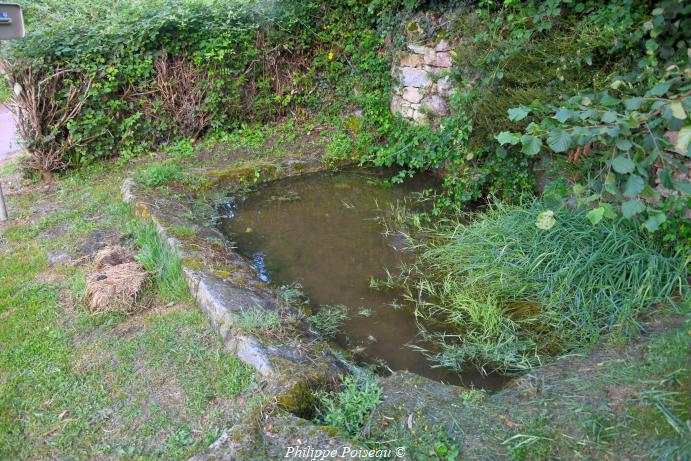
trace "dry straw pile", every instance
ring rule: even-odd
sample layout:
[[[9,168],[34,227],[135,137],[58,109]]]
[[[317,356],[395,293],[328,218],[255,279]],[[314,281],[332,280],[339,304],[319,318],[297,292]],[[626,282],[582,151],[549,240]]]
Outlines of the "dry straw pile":
[[[148,283],[148,274],[134,258],[131,252],[118,245],[106,247],[99,251],[95,257],[95,265],[93,273],[87,278],[86,289],[86,299],[93,313],[98,313],[121,311],[131,312],[145,307],[141,301],[141,295]]]

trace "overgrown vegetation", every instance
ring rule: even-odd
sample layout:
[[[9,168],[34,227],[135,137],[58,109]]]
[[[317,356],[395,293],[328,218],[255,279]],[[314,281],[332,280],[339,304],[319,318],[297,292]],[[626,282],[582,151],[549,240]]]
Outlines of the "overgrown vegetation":
[[[689,10],[681,0],[602,2],[572,0],[438,3],[421,1],[318,2],[229,3],[212,0],[179,3],[162,0],[150,5],[121,1],[115,9],[103,4],[76,2],[67,10],[52,1],[30,2],[26,5],[30,36],[8,48],[9,76],[23,89],[18,98],[22,108],[20,129],[34,160],[28,166],[49,172],[114,154],[126,159],[181,136],[193,139],[208,131],[223,131],[250,121],[266,121],[281,115],[325,114],[337,129],[324,160],[335,165],[358,158],[379,165],[404,167],[399,179],[419,170],[444,166],[448,172],[439,209],[477,200],[488,194],[512,201],[535,189],[535,173],[551,162],[546,176],[567,173],[572,179],[560,190],[561,201],[570,194],[593,205],[591,219],[596,222],[618,214],[641,222],[678,250],[687,248],[689,220],[684,211],[689,205],[688,156],[688,42]],[[451,115],[444,119],[441,129],[407,124],[389,113],[391,53],[407,41],[405,22],[420,10],[447,17],[445,30],[423,30],[421,39],[452,38],[464,43],[453,52],[456,64],[452,76],[456,86]],[[667,132],[679,132],[673,140]]]
[[[525,206],[494,205],[478,216],[460,213],[444,219],[423,230],[426,239],[416,265],[403,272],[402,284],[407,288],[409,298],[416,303],[416,315],[440,327],[423,331],[424,338],[437,344],[442,350],[433,357],[440,364],[458,369],[471,364],[483,370],[509,372],[532,368],[552,356],[593,343],[604,333],[615,333],[625,338],[639,332],[639,318],[668,306],[678,306],[689,295],[687,258],[665,256],[661,247],[652,244],[645,233],[621,219],[593,226],[588,217],[588,209],[566,210],[553,214],[537,202]]]

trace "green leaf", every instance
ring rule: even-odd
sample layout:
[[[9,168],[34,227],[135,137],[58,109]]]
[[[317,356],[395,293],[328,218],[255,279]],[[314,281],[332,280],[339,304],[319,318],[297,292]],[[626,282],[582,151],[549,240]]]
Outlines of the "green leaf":
[[[628,179],[624,187],[624,196],[629,197],[634,197],[644,190],[645,183],[643,178],[636,174],[632,174]]]
[[[572,190],[575,195],[578,196],[582,195],[585,191],[585,187],[582,185],[578,183],[576,183],[572,186]]]
[[[653,52],[657,50],[659,48],[659,44],[653,39],[648,39],[645,43],[646,50]]]
[[[542,141],[538,138],[534,136],[530,135],[523,135],[521,138],[522,147],[521,152],[529,156],[534,156],[539,153],[542,145]]]
[[[669,89],[671,87],[672,81],[665,81],[657,84],[645,94],[648,96],[663,96]]]
[[[627,219],[629,219],[639,213],[645,210],[645,206],[641,200],[632,200],[625,202],[621,205],[622,211],[623,216]]]
[[[571,137],[569,133],[564,131],[559,130],[550,132],[547,138],[547,142],[552,151],[559,153],[567,151],[571,143]]]
[[[660,182],[662,186],[669,189],[673,188],[673,184],[672,171],[669,167],[667,167],[660,170],[659,173]]]
[[[634,111],[639,109],[645,101],[646,100],[642,97],[635,97],[627,99],[624,102],[626,109],[630,111]]]
[[[617,119],[618,117],[616,112],[612,111],[608,111],[604,113],[603,112],[601,119],[603,123],[614,123]]]
[[[538,214],[537,219],[535,224],[539,229],[546,230],[550,230],[556,223],[554,216],[554,212],[551,210],[546,210]]]
[[[636,164],[630,159],[621,155],[612,160],[612,168],[618,173],[622,174],[631,173],[636,166]]]
[[[679,181],[674,181],[674,188],[679,191],[689,195],[691,195],[691,182],[690,182],[686,180],[681,180]]]
[[[605,208],[603,207],[599,207],[591,210],[586,214],[586,216],[593,225],[597,224],[601,221],[603,217],[605,212]]]
[[[673,117],[682,120],[686,119],[687,116],[685,111],[682,105],[681,101],[677,100],[670,103],[670,108],[672,112]]]
[[[619,149],[624,151],[628,151],[631,149],[632,145],[631,141],[627,140],[629,139],[619,137],[619,138],[616,139],[616,145]]]
[[[509,144],[514,145],[518,143],[520,139],[516,134],[507,131],[504,131],[495,136],[495,138],[501,145]]]
[[[613,219],[617,217],[617,215],[613,206],[611,203],[603,202],[605,203],[601,203],[601,206],[605,209],[604,216],[607,219]]]
[[[512,108],[508,109],[508,115],[510,121],[518,121],[522,120],[528,116],[530,112],[529,108],[525,106],[518,106],[520,107]]]
[[[691,125],[685,125],[679,132],[677,137],[677,141],[675,145],[676,150],[685,154],[687,154],[690,141],[691,141]]]
[[[650,232],[654,232],[658,229],[660,225],[666,221],[666,217],[664,213],[657,213],[652,215],[644,222],[643,226]]]
[[[612,107],[617,105],[620,101],[619,99],[615,98],[608,94],[605,94],[600,100],[601,104],[607,107]]]
[[[570,119],[572,115],[572,111],[563,107],[560,107],[559,109],[553,117],[555,119],[562,123],[564,123]]]

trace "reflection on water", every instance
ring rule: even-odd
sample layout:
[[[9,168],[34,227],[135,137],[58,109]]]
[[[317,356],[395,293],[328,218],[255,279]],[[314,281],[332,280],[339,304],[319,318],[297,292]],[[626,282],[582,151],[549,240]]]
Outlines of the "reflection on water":
[[[413,192],[432,186],[430,178],[419,176],[399,186],[386,187],[381,184],[382,172],[360,171],[320,173],[269,183],[243,198],[224,207],[223,232],[238,245],[238,251],[251,259],[261,279],[279,284],[299,283],[314,305],[341,304],[347,306],[350,317],[337,339],[342,346],[364,352],[369,359],[383,359],[392,370],[404,369],[444,382],[496,389],[505,381],[499,376],[484,377],[474,372],[460,376],[449,370],[432,367],[422,354],[405,346],[416,341],[417,327],[410,308],[403,303],[399,294],[389,290],[380,291],[370,288],[370,278],[385,278],[387,268],[395,270],[406,257],[392,247],[393,242],[382,235],[383,228],[377,217],[390,206]]]

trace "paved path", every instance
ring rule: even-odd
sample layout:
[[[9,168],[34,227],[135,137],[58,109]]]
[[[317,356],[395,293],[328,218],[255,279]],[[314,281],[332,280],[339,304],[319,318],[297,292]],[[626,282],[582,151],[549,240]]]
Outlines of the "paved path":
[[[12,156],[20,152],[20,148],[17,137],[15,121],[13,115],[7,107],[3,105],[0,105],[0,163]]]

